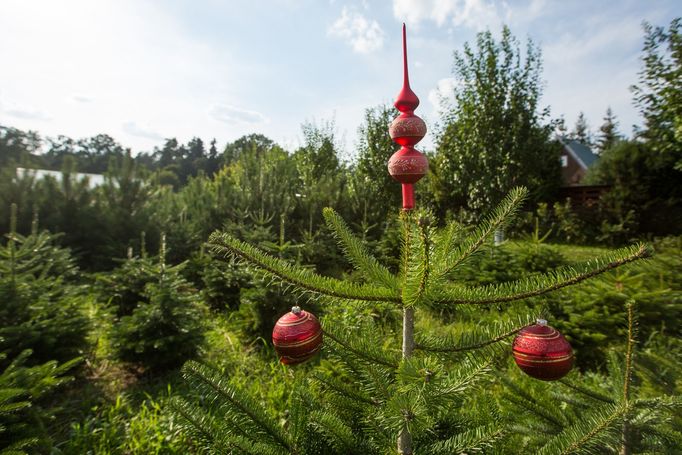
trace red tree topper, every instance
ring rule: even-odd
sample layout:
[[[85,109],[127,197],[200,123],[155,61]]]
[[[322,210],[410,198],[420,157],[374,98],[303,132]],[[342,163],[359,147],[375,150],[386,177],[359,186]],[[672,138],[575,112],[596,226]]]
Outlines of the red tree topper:
[[[313,314],[300,309],[298,306],[294,306],[289,313],[282,316],[276,323],[273,329],[272,338],[273,344],[282,364],[289,365],[301,363],[311,358],[321,349],[323,338],[321,326],[318,320]]]
[[[406,30],[405,24],[403,24],[403,61],[404,79],[403,86],[396,98],[394,105],[401,113],[398,117],[394,119],[389,128],[389,133],[393,141],[403,147],[392,155],[388,162],[388,171],[393,178],[402,184],[403,209],[410,210],[414,208],[414,191],[413,184],[422,178],[428,171],[428,161],[426,157],[413,147],[426,135],[427,128],[423,120],[414,114],[414,110],[419,106],[419,99],[410,87],[409,82],[407,59]]]
[[[537,379],[549,381],[559,379],[567,374],[572,368],[574,359],[572,348],[566,339],[555,329],[547,325],[547,320],[539,319],[536,324],[523,328],[513,342],[513,356],[518,366],[527,374]]]

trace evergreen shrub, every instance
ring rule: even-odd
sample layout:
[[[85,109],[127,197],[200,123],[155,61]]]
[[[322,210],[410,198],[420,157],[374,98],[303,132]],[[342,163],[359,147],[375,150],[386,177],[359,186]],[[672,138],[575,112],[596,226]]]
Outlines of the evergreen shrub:
[[[123,316],[112,328],[111,340],[116,357],[123,361],[141,364],[154,371],[175,368],[187,360],[196,356],[204,338],[202,320],[205,314],[198,293],[179,274],[177,267],[161,271],[157,280],[146,283],[142,297],[130,315]]]

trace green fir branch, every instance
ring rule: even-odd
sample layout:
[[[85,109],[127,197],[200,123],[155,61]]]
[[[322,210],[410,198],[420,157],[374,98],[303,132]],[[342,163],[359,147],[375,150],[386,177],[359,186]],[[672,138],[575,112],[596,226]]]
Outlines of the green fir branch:
[[[447,244],[441,245],[441,249],[438,254],[438,258],[442,258],[441,262],[434,264],[434,274],[440,278],[454,270],[468,259],[472,254],[476,252],[489,236],[493,234],[496,229],[502,228],[509,224],[516,213],[528,195],[528,190],[522,187],[518,187],[511,190],[510,192],[491,214],[486,217],[478,226],[471,235],[467,236],[463,242],[457,247],[451,244]],[[458,236],[452,235],[451,240],[455,240]]]
[[[205,365],[192,361],[188,361],[182,368],[183,375],[186,380],[199,384],[215,395],[220,398],[223,403],[228,404],[240,414],[244,416],[273,439],[277,443],[281,446],[290,451],[292,448],[291,443],[275,422],[268,416],[265,413],[257,403],[249,397],[241,394],[238,390],[230,386],[226,382],[226,378],[217,371]]]
[[[211,453],[230,453],[250,455],[285,455],[288,451],[276,445],[272,445],[257,441],[245,436],[234,434],[231,428],[227,427],[226,422],[179,398],[173,398],[171,402],[171,410],[186,421],[190,432],[207,445],[206,450]]]
[[[608,433],[618,430],[622,423],[624,417],[629,410],[629,406],[619,405],[605,405],[597,410],[583,416],[572,425],[564,429],[543,446],[539,453],[541,455],[548,454],[558,454],[565,455],[585,452],[597,447],[603,446],[616,436]]]
[[[504,398],[518,407],[540,419],[545,423],[552,426],[551,434],[566,426],[568,422],[565,416],[561,413],[556,413],[547,408],[546,403],[541,400],[543,399],[533,395],[527,390],[515,382],[508,379],[500,374],[498,374],[498,377],[508,390],[503,393]]]
[[[365,453],[363,447],[359,447],[355,432],[338,417],[330,412],[326,411],[315,411],[311,414],[310,419],[313,427],[326,436],[326,440],[332,444],[340,453],[348,454],[361,453]]]
[[[395,369],[386,367],[377,363],[369,362],[355,355],[339,344],[330,343],[324,348],[328,350],[330,356],[337,360],[339,366],[343,372],[339,379],[346,380],[358,387],[357,392],[367,396],[373,405],[381,404],[390,398],[392,385],[395,381]],[[341,387],[337,387],[339,395],[346,395],[343,391],[347,388]],[[333,382],[338,386],[337,380]]]
[[[479,349],[501,341],[517,333],[525,327],[531,324],[537,319],[537,315],[529,315],[524,318],[520,317],[516,320],[501,322],[496,323],[494,326],[487,325],[482,325],[473,330],[466,330],[461,333],[457,339],[453,337],[438,337],[431,335],[425,336],[419,339],[415,345],[415,349],[429,352],[452,353]]]
[[[300,289],[323,295],[345,299],[368,301],[379,301],[400,303],[400,297],[395,290],[368,285],[359,285],[319,275],[305,268],[293,265],[281,259],[272,256],[244,242],[240,241],[225,233],[215,232],[210,237],[207,244],[214,254],[220,254],[234,257],[256,267],[268,275],[281,281],[292,285]]]
[[[343,219],[331,208],[325,208],[323,211],[324,218],[328,226],[333,233],[343,250],[345,255],[354,267],[365,275],[370,282],[374,282],[389,289],[399,289],[399,284],[397,278],[373,256],[369,252],[361,240],[354,236]]]
[[[421,301],[427,290],[429,282],[429,277],[431,265],[430,262],[430,231],[428,227],[428,215],[421,212],[416,215],[412,214],[406,215],[402,217],[404,223],[405,235],[405,242],[407,245],[404,257],[404,270],[402,294],[402,301],[404,306],[413,306]],[[417,218],[416,224],[413,220]]]
[[[386,358],[379,355],[375,352],[370,352],[374,350],[368,349],[368,346],[358,347],[354,346],[355,343],[351,342],[352,341],[342,339],[342,337],[332,333],[327,329],[323,329],[324,336],[325,336],[342,346],[357,356],[369,362],[373,362],[393,369],[397,369],[399,363],[390,361]]]
[[[435,442],[424,447],[424,452],[431,455],[485,453],[487,449],[493,448],[495,443],[501,439],[506,435],[506,431],[500,428],[500,424],[493,424],[491,425],[481,426],[472,428],[444,440]]]
[[[202,410],[180,398],[173,397],[170,402],[171,411],[185,420],[188,425],[191,432],[209,446],[219,445],[220,443],[216,439],[211,417]],[[226,451],[233,447],[221,447]]]
[[[503,303],[534,297],[576,284],[637,260],[651,257],[652,249],[643,243],[634,246],[620,249],[598,258],[596,258],[581,265],[565,267],[548,273],[534,275],[520,280],[498,284],[476,287],[451,286],[442,288],[434,292],[430,299],[437,305],[461,305],[465,304],[480,305]]]
[[[597,391],[592,389],[585,386],[576,384],[566,379],[560,379],[559,382],[564,385],[570,389],[575,391],[586,397],[605,403],[612,404],[617,403],[612,398]]]
[[[337,394],[349,399],[367,404],[373,406],[379,405],[378,401],[372,399],[360,392],[358,388],[345,382],[339,381],[332,378],[328,378],[321,374],[313,373],[313,379]]]

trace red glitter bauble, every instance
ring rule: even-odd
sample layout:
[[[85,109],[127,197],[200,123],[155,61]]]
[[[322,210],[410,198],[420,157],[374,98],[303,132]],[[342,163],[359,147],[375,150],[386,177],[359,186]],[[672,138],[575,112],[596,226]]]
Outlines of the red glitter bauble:
[[[301,363],[313,357],[321,348],[323,340],[323,336],[321,326],[318,320],[313,314],[300,309],[296,305],[291,311],[280,318],[276,323],[273,329],[272,338],[273,344],[282,364],[291,365]]]
[[[548,381],[560,379],[571,370],[574,360],[572,348],[566,339],[555,329],[547,325],[547,321],[540,319],[538,323],[524,328],[518,333],[513,343],[513,355],[517,365],[528,375],[537,379]]]
[[[392,140],[402,146],[415,146],[426,134],[427,130],[426,125],[420,117],[414,115],[402,114],[395,118],[389,127],[389,133]]]
[[[426,156],[409,146],[404,146],[391,156],[388,162],[388,170],[390,175],[399,182],[405,184],[410,184],[415,183],[423,177],[428,172],[428,160]]]

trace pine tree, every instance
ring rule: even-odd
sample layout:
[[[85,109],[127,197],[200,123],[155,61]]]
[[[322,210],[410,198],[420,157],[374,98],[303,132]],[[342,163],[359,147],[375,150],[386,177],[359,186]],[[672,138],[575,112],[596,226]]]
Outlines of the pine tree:
[[[573,130],[569,136],[570,138],[578,141],[588,146],[592,146],[592,136],[590,132],[590,128],[586,118],[584,112],[581,111],[577,119]]]
[[[487,243],[494,231],[507,225],[527,196],[526,189],[516,189],[471,232],[454,222],[439,230],[431,226],[431,214],[421,211],[401,211],[400,220],[403,234],[400,271],[395,275],[378,262],[333,209],[325,209],[324,216],[348,259],[363,277],[363,282],[350,282],[322,276],[304,267],[293,265],[219,231],[211,235],[208,245],[217,254],[235,258],[253,266],[272,279],[296,290],[302,298],[315,298],[321,306],[383,308],[384,315],[396,310],[402,312],[402,333],[397,333],[367,317],[358,316],[351,326],[324,320],[325,356],[333,364],[333,374],[312,373],[312,379],[299,375],[289,401],[289,412],[284,426],[250,397],[231,385],[229,379],[213,368],[190,361],[183,369],[184,376],[203,398],[203,405],[176,398],[173,409],[184,418],[198,445],[216,453],[390,453],[397,442],[399,454],[475,452],[490,448],[507,433],[493,407],[478,407],[467,401],[472,388],[488,376],[506,340],[538,317],[519,310],[517,316],[500,318],[495,324],[474,325],[456,336],[415,333],[415,315],[448,310],[455,318],[480,313],[483,308],[506,305],[573,285],[606,271],[649,256],[650,248],[641,244],[619,250],[576,266],[563,268],[511,282],[482,286],[467,286],[457,282],[458,271]],[[578,428],[581,437],[590,437],[594,428]]]
[[[602,153],[617,143],[621,139],[621,135],[618,132],[618,122],[610,107],[608,107],[604,118],[604,122],[599,129],[600,133],[596,145],[599,152]]]

